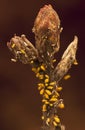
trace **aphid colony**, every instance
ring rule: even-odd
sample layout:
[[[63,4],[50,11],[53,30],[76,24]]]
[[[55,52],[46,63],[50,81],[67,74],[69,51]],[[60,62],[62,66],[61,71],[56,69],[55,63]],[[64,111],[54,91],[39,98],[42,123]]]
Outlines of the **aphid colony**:
[[[35,61],[31,61],[32,67],[32,71],[35,72],[37,78],[39,78],[40,82],[38,84],[38,89],[41,96],[42,94],[42,105],[43,103],[42,107],[43,117],[42,115],[42,120],[44,120],[47,126],[48,125],[49,127],[50,123],[56,127],[58,125],[60,125],[60,120],[58,116],[57,115],[57,108],[62,108],[60,109],[64,108],[63,100],[61,99],[59,99],[60,94],[59,93],[62,89],[62,87],[57,86],[57,85],[56,81],[50,81],[50,78],[48,72],[47,74],[47,69],[45,64],[41,63],[39,64],[38,62],[37,66],[34,62]],[[54,109],[55,111],[54,116],[51,117],[49,111],[50,110],[51,110]],[[46,113],[47,116],[46,117],[44,113]],[[54,60],[53,61],[54,63]]]
[[[60,95],[59,93],[62,89],[62,87],[58,86],[58,83],[50,78],[52,75],[50,77],[50,70],[49,72],[48,68],[45,63],[41,62],[40,62],[37,60],[31,60],[30,59],[30,63],[32,67],[32,71],[35,72],[36,76],[39,80],[40,82],[38,84],[38,89],[41,96],[42,94],[42,114],[43,112],[42,119],[43,121],[48,127],[53,125],[55,127],[62,125],[61,124],[60,120],[57,114],[58,107],[59,108],[64,108],[63,99],[60,99]],[[21,46],[20,49],[18,49],[15,53],[15,59],[12,59],[12,61],[16,62],[17,58],[17,57],[22,59],[24,58],[20,58],[24,56],[27,57],[26,55],[27,55],[25,50],[26,49]],[[16,44],[12,42],[11,47],[12,51],[13,50],[16,48]],[[66,80],[70,78],[71,76],[69,74],[64,76],[64,80]],[[54,58],[52,61],[52,64],[57,61]],[[27,59],[23,62],[25,63],[29,62]],[[76,60],[74,63],[76,65],[78,64]],[[53,114],[52,115],[52,110],[55,113]]]

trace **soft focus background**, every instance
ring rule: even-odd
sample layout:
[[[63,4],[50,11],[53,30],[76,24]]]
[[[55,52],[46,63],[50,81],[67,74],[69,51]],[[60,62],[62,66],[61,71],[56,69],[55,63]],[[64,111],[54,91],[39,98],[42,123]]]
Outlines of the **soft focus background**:
[[[85,4],[84,0],[30,0],[12,0],[0,0],[0,130],[40,130],[41,124],[42,123],[40,118],[41,116],[41,98],[38,91],[37,90],[37,81],[34,74],[31,70],[31,67],[28,65],[24,65],[18,62],[17,63],[13,63],[9,60],[14,57],[13,56],[8,49],[6,45],[6,44],[15,33],[20,36],[20,35],[24,33],[30,41],[34,44],[34,35],[31,31],[34,23],[35,18],[39,10],[43,5],[48,4],[52,4],[53,8],[57,11],[60,17],[61,21],[61,25],[64,29],[61,35],[61,47],[60,52],[59,52],[56,57],[58,62],[59,61],[61,56],[68,45],[73,39],[74,35],[77,35],[79,38],[79,44],[77,53],[77,57],[79,64],[78,66],[72,66],[72,69],[68,72],[71,74],[72,78],[67,81],[62,80],[62,83],[59,84],[63,86],[62,96],[64,99],[65,105],[65,109],[59,111],[63,124],[65,124],[66,128],[66,130],[85,130],[85,52],[85,45],[84,41],[85,35]]]

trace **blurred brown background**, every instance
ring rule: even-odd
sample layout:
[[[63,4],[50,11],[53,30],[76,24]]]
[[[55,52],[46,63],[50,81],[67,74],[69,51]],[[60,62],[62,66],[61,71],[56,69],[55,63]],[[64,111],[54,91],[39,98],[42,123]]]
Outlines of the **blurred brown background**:
[[[69,0],[71,1],[65,0],[30,0],[32,1],[26,0],[13,0],[15,1],[9,0],[0,0],[0,130],[40,130],[41,124],[41,98],[38,91],[37,90],[37,81],[36,81],[34,73],[31,71],[31,67],[28,65],[24,65],[18,62],[17,63],[13,63],[9,60],[13,57],[12,55],[9,51],[6,45],[6,42],[10,40],[11,37],[15,34],[20,35],[24,33],[30,41],[34,43],[34,35],[31,30],[33,26],[34,22],[34,20],[40,8],[45,4],[51,4],[58,13],[60,17],[61,21],[61,25],[64,29],[61,35],[61,49],[59,53],[56,57],[58,62],[63,52],[71,41],[72,41],[75,34],[79,37],[79,44],[77,53],[77,57],[79,64],[78,66],[72,66],[72,68],[69,72],[72,76],[72,78],[67,81],[61,81],[63,82],[59,84],[63,86],[62,98],[63,97],[64,98],[65,106],[66,106],[64,110],[59,111],[63,124],[65,124],[66,128],[66,130],[85,130],[85,58],[84,54],[85,50],[85,45],[84,40],[85,36],[85,4],[84,0]]]

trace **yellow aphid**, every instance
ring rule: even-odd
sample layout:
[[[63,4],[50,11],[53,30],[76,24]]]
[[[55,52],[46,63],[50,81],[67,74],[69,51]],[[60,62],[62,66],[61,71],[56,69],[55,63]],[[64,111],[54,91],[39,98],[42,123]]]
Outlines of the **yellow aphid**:
[[[41,119],[44,120],[44,116],[42,116]]]
[[[45,77],[48,78],[49,78],[49,75],[45,74]]]
[[[38,86],[38,90],[39,90],[44,87],[44,84],[43,83],[39,83]]]
[[[46,88],[48,85],[48,83],[45,83]]]
[[[45,93],[44,96],[46,99],[49,99],[49,95]]]
[[[53,93],[49,90],[45,90],[45,92],[49,95],[51,95]]]
[[[42,102],[47,102],[47,99],[43,99]]]
[[[44,84],[43,83],[39,83],[38,86],[40,87],[44,87]]]
[[[78,65],[78,63],[76,59],[73,64],[76,65]]]
[[[46,123],[48,126],[50,122],[50,118],[47,118]]]
[[[51,96],[53,97],[51,98],[57,98],[56,94],[55,94]]]
[[[33,60],[29,62],[32,64],[35,62]]]
[[[62,87],[57,87],[56,89],[59,93],[62,89]]]
[[[40,91],[40,95],[42,95],[44,93],[44,89],[41,89]]]
[[[53,63],[56,62],[56,58],[55,60],[54,58]]]
[[[41,70],[45,71],[46,70],[44,65],[42,65],[40,66]]]
[[[60,123],[60,120],[58,116],[55,116],[54,119],[57,123]]]
[[[11,47],[12,48],[16,47],[15,46],[14,42]]]
[[[52,102],[58,101],[57,100],[57,98],[52,97],[50,100]]]
[[[54,122],[53,120],[53,124],[56,128],[57,124],[55,121]]]
[[[49,102],[45,102],[46,105],[50,103]]]
[[[50,103],[48,102],[47,100],[45,103],[46,105]]]
[[[38,86],[38,90],[39,90],[43,87],[40,86]]]
[[[25,51],[21,49],[20,52],[23,54],[25,54]]]
[[[12,62],[17,62],[17,60],[15,59],[11,59]]]
[[[40,90],[45,87],[39,86],[38,85],[38,90]]]
[[[59,97],[60,95],[57,91],[55,97]]]
[[[37,69],[33,67],[32,70],[32,71],[36,73]]]
[[[39,79],[43,79],[44,77],[45,76],[41,74],[37,77],[39,77]]]
[[[46,106],[46,105],[45,103],[42,107],[42,110],[43,112],[47,111]]]
[[[40,70],[40,67],[39,67],[35,70],[37,70],[37,74]]]
[[[43,99],[42,102],[44,102],[45,106],[46,105],[50,103],[45,99]]]
[[[37,72],[36,77],[39,77],[41,75],[38,73]]]
[[[53,89],[53,86],[49,86],[46,88],[50,89]]]
[[[47,77],[45,80],[45,83],[48,83],[49,81],[49,79]]]
[[[52,108],[53,104],[52,103],[49,104]]]
[[[51,82],[50,85],[54,86],[56,84],[55,80],[54,82]]]
[[[71,77],[68,73],[68,75],[64,76],[64,80],[66,80],[70,78]]]
[[[58,103],[58,107],[62,109],[65,107],[63,103],[60,103],[59,105]]]
[[[45,121],[50,122],[50,118],[46,118],[48,119]]]

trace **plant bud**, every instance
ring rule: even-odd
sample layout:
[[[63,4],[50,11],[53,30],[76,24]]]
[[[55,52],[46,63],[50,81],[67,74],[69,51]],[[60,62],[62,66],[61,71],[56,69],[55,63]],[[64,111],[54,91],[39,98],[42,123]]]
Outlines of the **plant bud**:
[[[60,20],[58,15],[52,7],[51,5],[46,5],[42,8],[41,8],[37,16],[34,24],[33,31],[35,35],[36,43],[36,48],[37,48],[39,53],[45,55],[43,54],[47,52],[49,56],[50,53],[50,55],[53,54],[59,50],[60,44],[60,34],[61,30],[60,25]]]
[[[7,45],[10,50],[10,52],[11,50],[15,58],[15,60],[20,60],[22,63],[27,64],[30,62],[31,64],[31,61],[36,60],[37,56],[37,51],[33,45],[31,43],[25,36],[26,35],[21,35],[21,37],[15,35],[13,38],[11,38],[10,42],[7,43]]]

